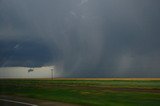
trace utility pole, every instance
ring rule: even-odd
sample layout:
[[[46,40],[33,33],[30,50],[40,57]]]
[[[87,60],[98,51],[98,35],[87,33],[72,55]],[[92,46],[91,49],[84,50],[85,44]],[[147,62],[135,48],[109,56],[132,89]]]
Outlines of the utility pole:
[[[51,72],[51,79],[53,79],[53,73],[54,69],[52,67]]]

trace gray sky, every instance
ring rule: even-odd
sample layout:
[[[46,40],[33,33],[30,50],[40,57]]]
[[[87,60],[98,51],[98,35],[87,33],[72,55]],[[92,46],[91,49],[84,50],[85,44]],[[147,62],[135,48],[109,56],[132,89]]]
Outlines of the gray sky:
[[[1,67],[37,67],[54,66],[57,74],[62,77],[160,77],[160,40],[160,0],[0,0],[0,63]]]
[[[52,78],[51,69],[53,67],[38,67],[34,68],[34,71],[30,72],[28,72],[29,68],[25,67],[1,67],[0,70],[0,78]],[[57,77],[59,76],[55,76],[54,71],[53,73],[53,77]]]

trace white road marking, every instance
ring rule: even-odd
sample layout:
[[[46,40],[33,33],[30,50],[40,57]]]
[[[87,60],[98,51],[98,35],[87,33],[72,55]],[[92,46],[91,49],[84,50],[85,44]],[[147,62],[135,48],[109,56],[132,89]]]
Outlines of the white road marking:
[[[39,106],[37,105],[28,103],[16,101],[4,99],[0,99],[0,101],[10,102],[20,104],[32,106]]]

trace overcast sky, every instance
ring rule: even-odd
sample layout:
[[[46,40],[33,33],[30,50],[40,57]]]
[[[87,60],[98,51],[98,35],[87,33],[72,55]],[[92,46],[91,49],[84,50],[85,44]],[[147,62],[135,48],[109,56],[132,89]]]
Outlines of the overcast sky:
[[[37,67],[54,66],[57,74],[63,77],[160,77],[160,0],[0,0],[0,67]]]

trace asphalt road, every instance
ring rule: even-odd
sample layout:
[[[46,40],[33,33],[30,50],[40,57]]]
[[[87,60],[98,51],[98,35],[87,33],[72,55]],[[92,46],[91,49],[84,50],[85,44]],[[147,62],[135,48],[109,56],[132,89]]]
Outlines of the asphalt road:
[[[0,106],[39,106],[37,105],[24,102],[15,101],[6,99],[0,99]]]
[[[25,105],[14,103],[2,101],[0,101],[0,106],[27,106]]]
[[[27,98],[14,96],[4,95],[0,95],[0,106],[81,106],[79,105],[71,104],[58,102],[50,101],[42,100]]]

